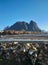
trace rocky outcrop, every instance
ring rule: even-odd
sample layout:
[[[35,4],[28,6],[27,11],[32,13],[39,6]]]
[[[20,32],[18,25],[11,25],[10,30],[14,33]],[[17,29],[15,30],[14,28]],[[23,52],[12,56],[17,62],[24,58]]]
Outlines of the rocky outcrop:
[[[29,31],[41,31],[36,22],[35,22],[31,20],[30,23],[28,23],[24,21],[20,22],[22,21],[19,21],[7,28],[4,29],[6,30],[11,30],[22,31],[22,30]]]

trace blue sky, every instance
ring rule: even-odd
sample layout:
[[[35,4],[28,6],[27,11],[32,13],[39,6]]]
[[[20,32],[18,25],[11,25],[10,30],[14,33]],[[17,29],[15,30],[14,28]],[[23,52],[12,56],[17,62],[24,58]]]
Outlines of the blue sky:
[[[46,30],[48,30],[48,0],[0,0],[0,30],[3,30],[5,28],[3,27],[10,26],[16,22],[17,21],[24,21],[29,22],[30,20],[34,20],[38,25],[41,29]]]

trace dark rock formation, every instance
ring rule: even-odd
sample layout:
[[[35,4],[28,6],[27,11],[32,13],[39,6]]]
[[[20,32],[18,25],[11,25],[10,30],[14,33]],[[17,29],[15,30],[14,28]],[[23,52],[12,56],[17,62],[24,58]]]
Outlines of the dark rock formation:
[[[36,22],[35,22],[31,20],[30,23],[28,23],[23,21],[21,22],[19,21],[14,24],[8,28],[5,28],[5,30],[12,30],[21,31],[25,30],[26,31],[38,31],[36,32],[40,31],[39,32],[41,31]]]

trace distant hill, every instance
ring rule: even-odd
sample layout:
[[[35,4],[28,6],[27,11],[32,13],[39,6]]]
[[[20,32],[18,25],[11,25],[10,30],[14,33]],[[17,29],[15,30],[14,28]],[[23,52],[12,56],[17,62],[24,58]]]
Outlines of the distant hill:
[[[21,31],[25,30],[26,31],[34,31],[41,32],[40,28],[38,27],[37,23],[31,20],[30,23],[28,23],[24,21],[20,22],[22,21],[19,21],[9,27],[8,26],[3,30],[12,30]]]

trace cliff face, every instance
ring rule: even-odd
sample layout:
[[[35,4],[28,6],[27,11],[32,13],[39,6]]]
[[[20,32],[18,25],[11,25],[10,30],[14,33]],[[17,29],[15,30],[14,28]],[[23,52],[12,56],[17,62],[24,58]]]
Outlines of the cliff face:
[[[41,31],[36,22],[32,21],[30,21],[29,27],[29,31]]]
[[[29,22],[31,23],[27,23],[23,21],[21,22],[19,21],[9,27],[4,30],[11,30],[22,31],[22,30],[29,31],[41,31],[36,22],[32,21]]]

